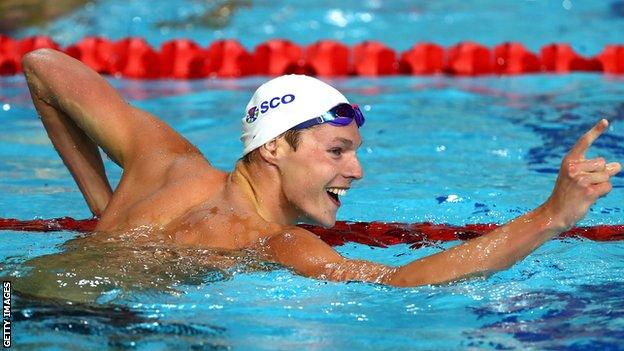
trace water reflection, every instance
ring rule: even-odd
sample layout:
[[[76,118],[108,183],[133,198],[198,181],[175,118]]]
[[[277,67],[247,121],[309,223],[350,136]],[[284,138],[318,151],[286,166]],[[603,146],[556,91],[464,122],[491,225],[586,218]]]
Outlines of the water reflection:
[[[57,348],[61,345],[71,348],[102,348],[100,337],[104,337],[104,343],[113,348],[126,348],[156,342],[164,344],[169,348],[179,348],[184,345],[191,349],[206,349],[210,350],[229,349],[228,342],[225,337],[226,329],[212,323],[184,323],[172,321],[166,321],[146,316],[146,312],[122,306],[112,305],[99,305],[76,303],[69,303],[65,300],[37,297],[19,292],[13,295],[13,321],[22,328],[37,335],[36,339],[29,339],[27,335],[16,335],[16,344],[25,349],[35,349],[53,346]],[[55,340],[60,332],[63,335],[74,334],[90,336],[90,339],[81,339],[81,344],[76,344],[75,339]],[[95,345],[88,345],[95,340]],[[44,336],[49,333],[48,338]]]
[[[157,230],[140,228],[130,232],[113,234],[103,233],[88,234],[66,242],[62,252],[37,257],[13,267],[3,267],[2,272],[13,280],[14,289],[33,296],[85,303],[108,303],[120,301],[138,293],[184,295],[184,286],[197,285],[226,280],[236,273],[274,269],[274,265],[265,263],[248,251],[213,250],[173,246],[164,238],[160,238]]]
[[[624,316],[624,302],[621,298],[621,292],[624,287],[624,282],[609,282],[601,284],[580,284],[572,293],[553,290],[533,291],[521,294],[504,301],[498,301],[474,307],[470,310],[481,320],[487,321],[482,327],[465,333],[468,340],[464,345],[471,347],[493,347],[501,349],[515,348],[556,349],[568,348],[621,349],[621,341],[624,337],[624,330],[620,326]]]

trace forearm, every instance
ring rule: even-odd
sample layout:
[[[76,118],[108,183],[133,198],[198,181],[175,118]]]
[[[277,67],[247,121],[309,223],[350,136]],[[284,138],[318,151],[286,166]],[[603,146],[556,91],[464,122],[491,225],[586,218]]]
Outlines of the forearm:
[[[553,192],[546,203],[535,210],[486,235],[432,256],[419,260],[397,269],[385,282],[392,285],[407,286],[447,282],[475,275],[480,275],[507,268],[530,253],[550,238],[572,226],[584,216],[597,199],[607,194],[612,188],[610,178],[621,171],[621,165],[617,162],[606,163],[604,158],[585,159],[585,153],[591,145],[608,127],[608,120],[602,119],[580,138],[563,160]]]
[[[141,124],[150,118],[131,118],[136,112],[110,85],[106,80],[80,62],[60,52],[47,49],[40,49],[27,54],[22,59],[23,70],[32,96],[36,97],[69,119],[96,144],[103,149],[114,162],[123,167],[127,165],[124,159],[133,148],[136,133],[130,132],[138,129],[134,122],[139,119]]]
[[[89,138],[85,132],[78,127],[74,121],[57,106],[51,104],[43,99],[40,95],[45,88],[41,87],[41,83],[36,76],[32,75],[28,78],[29,86],[34,104],[51,141],[74,178],[86,201],[92,213],[96,216],[101,215],[112,195],[112,190],[105,173],[103,162],[96,144]]]
[[[563,225],[554,220],[548,206],[544,205],[520,217],[484,236],[469,241],[442,252],[413,262],[397,269],[392,275],[387,277],[387,284],[402,286],[411,286],[446,282],[477,275],[487,274],[491,272],[506,269],[529,254],[542,244],[565,229]]]

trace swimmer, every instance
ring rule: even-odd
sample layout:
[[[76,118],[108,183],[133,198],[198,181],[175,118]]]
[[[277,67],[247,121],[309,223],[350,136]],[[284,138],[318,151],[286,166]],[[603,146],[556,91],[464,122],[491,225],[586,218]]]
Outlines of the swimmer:
[[[28,53],[23,59],[23,68],[34,104],[54,146],[75,180],[93,214],[98,217],[97,235],[123,231],[131,233],[133,229],[144,226],[161,229],[173,246],[255,251],[267,261],[281,264],[304,276],[335,281],[365,281],[397,286],[412,286],[450,282],[508,268],[554,236],[572,226],[584,216],[592,204],[611,190],[610,178],[622,169],[618,162],[607,163],[603,158],[585,159],[585,152],[606,129],[609,123],[603,119],[583,135],[564,158],[552,193],[542,205],[486,235],[399,267],[392,267],[372,262],[345,258],[312,233],[295,225],[302,222],[329,227],[334,225],[342,197],[363,174],[356,152],[362,141],[359,130],[365,121],[361,111],[334,88],[312,77],[292,75],[272,79],[258,88],[245,108],[242,120],[243,156],[229,173],[215,169],[196,147],[157,117],[131,106],[99,75],[75,59],[47,48]],[[98,147],[124,170],[120,181],[115,190],[110,187]]]

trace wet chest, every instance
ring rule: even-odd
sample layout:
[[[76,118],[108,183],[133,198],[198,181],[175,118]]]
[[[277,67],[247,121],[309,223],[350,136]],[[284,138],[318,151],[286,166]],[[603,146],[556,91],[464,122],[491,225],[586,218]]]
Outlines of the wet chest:
[[[179,220],[168,226],[167,230],[172,240],[179,244],[213,248],[232,249],[242,249],[252,247],[268,230],[252,215],[237,210],[224,202],[210,204],[196,211],[192,211]]]

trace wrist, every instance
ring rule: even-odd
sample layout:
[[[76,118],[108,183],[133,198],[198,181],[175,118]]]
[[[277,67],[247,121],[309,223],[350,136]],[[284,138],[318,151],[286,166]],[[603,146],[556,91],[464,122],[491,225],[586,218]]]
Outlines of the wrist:
[[[565,231],[572,227],[574,223],[569,224],[560,211],[548,201],[542,205],[535,210],[538,216],[544,219],[544,226],[549,229],[559,232]]]

